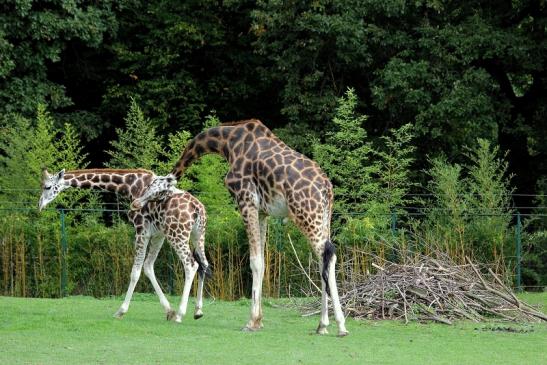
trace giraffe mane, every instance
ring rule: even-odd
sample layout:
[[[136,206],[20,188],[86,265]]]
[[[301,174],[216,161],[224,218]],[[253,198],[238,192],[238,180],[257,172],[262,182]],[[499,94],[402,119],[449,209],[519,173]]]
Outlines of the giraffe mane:
[[[101,168],[96,168],[92,169],[83,169],[67,170],[66,172],[67,174],[94,173],[108,173],[119,174],[138,173],[149,174],[153,175],[154,173],[152,171],[144,169],[121,169]]]
[[[247,120],[231,121],[222,123],[218,126],[235,126],[250,123],[254,123],[263,124],[260,120],[256,119],[245,119]]]

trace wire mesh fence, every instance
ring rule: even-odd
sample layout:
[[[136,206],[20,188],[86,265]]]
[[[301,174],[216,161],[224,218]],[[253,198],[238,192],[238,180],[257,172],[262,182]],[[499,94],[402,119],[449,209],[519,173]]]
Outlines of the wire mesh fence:
[[[0,200],[1,235],[0,240],[1,250],[2,294],[7,295],[38,296],[64,296],[70,294],[82,294],[98,296],[123,294],[127,284],[133,260],[133,241],[132,228],[126,221],[128,202],[111,194],[110,200],[89,206],[70,206],[47,208],[39,216],[35,202],[29,200],[15,201]],[[208,211],[216,211],[216,208],[233,209],[234,213],[228,220],[217,213],[210,214],[207,237],[209,258],[216,272],[206,288],[211,295],[225,299],[235,299],[248,293],[250,274],[245,232],[235,206],[207,204]],[[294,255],[286,247],[287,235],[292,234],[297,247],[296,254],[307,259],[307,270],[314,271],[315,259],[310,253],[304,238],[298,235],[297,230],[278,219],[271,219],[265,253],[266,264],[265,294],[272,296],[297,295],[302,286],[308,285],[301,271],[294,262]],[[340,260],[351,253],[351,246],[357,244],[388,254],[391,247],[404,241],[412,249],[423,250],[419,242],[428,240],[411,228],[413,222],[428,218],[433,210],[437,217],[450,216],[450,211],[430,206],[397,206],[390,212],[375,214],[385,218],[387,229],[372,238],[359,236],[359,232],[347,243],[338,243]],[[518,291],[522,289],[523,239],[527,222],[546,219],[547,207],[522,205],[509,208],[461,212],[468,220],[502,217],[509,217],[510,225],[504,244],[503,260],[506,271],[504,275]],[[167,283],[167,292],[181,292],[184,274],[182,265],[175,257],[172,250],[168,249],[158,258],[156,268],[160,281]],[[333,235],[336,239],[345,228],[345,219],[367,219],[371,213],[334,211],[333,216]],[[140,290],[152,290],[146,282],[141,279]],[[544,197],[528,194],[514,194],[528,198]],[[431,194],[411,194],[421,198],[430,198]],[[196,197],[212,195],[206,192],[195,192]],[[37,194],[37,189],[19,189]],[[0,190],[0,198],[5,191]]]

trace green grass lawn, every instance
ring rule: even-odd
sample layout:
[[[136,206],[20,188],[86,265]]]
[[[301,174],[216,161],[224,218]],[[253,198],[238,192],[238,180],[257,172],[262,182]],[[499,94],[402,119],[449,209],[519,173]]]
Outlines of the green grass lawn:
[[[324,336],[313,335],[319,317],[303,318],[294,310],[277,306],[279,302],[266,300],[264,306],[265,328],[256,334],[239,331],[248,318],[249,301],[228,302],[206,301],[204,308],[205,317],[197,321],[192,318],[193,303],[189,303],[189,314],[180,325],[165,321],[159,302],[154,295],[136,294],[128,313],[121,321],[111,317],[121,303],[121,298],[97,299],[86,297],[72,297],[64,299],[37,299],[0,297],[0,364],[261,364],[519,364],[547,364],[547,324],[520,325],[502,324],[526,331],[521,333],[492,331],[497,325],[462,322],[452,326],[437,324],[406,324],[390,321],[356,321],[349,319],[347,325],[350,337],[337,338],[335,323],[330,326],[331,334]],[[527,301],[547,306],[547,293],[523,295]]]

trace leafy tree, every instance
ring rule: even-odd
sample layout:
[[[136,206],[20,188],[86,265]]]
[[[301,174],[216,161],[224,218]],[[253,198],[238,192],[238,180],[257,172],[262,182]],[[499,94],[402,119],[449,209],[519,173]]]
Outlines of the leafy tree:
[[[356,114],[357,97],[353,89],[348,89],[345,96],[341,97],[333,119],[334,131],[329,133],[324,144],[316,144],[314,148],[314,157],[333,182],[335,195],[335,209],[339,212],[365,212],[369,206],[371,196],[376,196],[380,191],[380,184],[372,179],[378,172],[378,165],[373,162],[374,151],[372,143],[367,140],[367,134],[362,125],[366,120],[365,116]]]
[[[503,268],[507,251],[512,252],[513,245],[506,246],[511,239],[510,228],[511,217],[510,196],[512,190],[507,172],[507,163],[504,156],[499,154],[499,148],[482,139],[478,139],[474,147],[468,148],[466,165],[448,163],[445,158],[438,157],[431,160],[431,168],[427,171],[431,179],[428,187],[433,196],[432,201],[426,202],[431,209],[426,209],[425,236],[429,243],[463,262],[466,255],[473,255],[483,262],[493,262]]]
[[[6,117],[5,126],[6,133],[2,135],[0,161],[0,193],[4,202],[9,203],[8,208],[18,208],[32,206],[38,203],[40,185],[43,168],[47,168],[51,173],[57,172],[64,168],[69,169],[82,168],[86,166],[85,156],[82,152],[82,147],[72,126],[67,123],[62,131],[55,128],[55,121],[44,105],[38,105],[35,124],[23,117],[15,115]],[[75,207],[84,196],[90,197],[80,191],[61,197],[58,201],[63,204]]]
[[[103,105],[103,109],[114,110],[126,104],[128,96],[140,95],[143,101],[142,108],[158,128],[170,131],[181,129],[199,131],[205,110],[211,108],[222,111],[223,115],[231,118],[256,116],[248,113],[254,108],[247,108],[249,102],[259,105],[256,99],[262,88],[255,71],[256,64],[260,58],[255,55],[251,46],[253,36],[248,31],[250,1],[231,1],[219,3],[208,1],[172,1],[132,1],[119,15],[120,35],[109,47],[113,59],[108,86]]]
[[[419,184],[412,181],[411,167],[415,160],[414,155],[416,148],[412,143],[414,136],[413,132],[414,128],[411,124],[405,124],[401,128],[389,130],[389,134],[380,138],[382,144],[378,149],[375,154],[378,161],[378,177],[381,187],[382,192],[381,197],[382,202],[389,208],[389,212],[394,212],[397,207],[405,206],[412,201],[406,195]]]
[[[333,131],[328,133],[325,143],[315,145],[314,158],[318,161],[333,183],[335,195],[335,211],[344,218],[345,223],[337,237],[347,243],[356,243],[364,237],[372,239],[379,234],[385,238],[391,222],[391,216],[398,208],[408,202],[407,194],[414,184],[410,182],[410,167],[414,160],[413,155],[415,149],[411,144],[413,136],[411,124],[395,130],[391,130],[375,144],[371,142],[363,126],[367,118],[363,115],[359,115],[356,111],[358,101],[353,89],[348,89],[345,95],[339,99],[339,104],[333,119]],[[405,214],[401,209],[398,214]]]
[[[114,150],[107,151],[112,156],[107,165],[113,168],[141,168],[154,170],[159,164],[159,160],[163,151],[156,132],[149,119],[145,117],[135,99],[131,99],[129,110],[125,119],[126,124],[124,129],[116,129],[118,139],[110,143]]]
[[[279,96],[283,105],[282,113],[292,122],[304,123],[321,128],[329,119],[337,98],[348,87],[355,87],[367,107],[368,121],[367,130],[373,138],[391,128],[414,122],[420,156],[435,155],[443,150],[451,158],[462,159],[461,146],[474,144],[475,137],[481,137],[500,144],[501,150],[510,150],[509,168],[517,174],[515,181],[520,190],[527,193],[533,190],[534,182],[546,172],[545,130],[542,126],[546,102],[545,41],[546,4],[542,2],[532,1],[497,3],[484,1],[472,2],[406,1],[393,0],[352,1],[321,2],[307,1],[288,4],[280,2],[260,2],[253,14],[253,30],[257,38],[255,45],[257,51],[272,63],[263,65],[264,79],[279,86]]]
[[[40,3],[29,1],[10,1],[0,3],[0,24],[4,25],[0,33],[0,93],[0,113],[10,112],[23,113],[26,117],[34,113],[38,104],[47,102],[53,110],[73,105],[73,100],[68,96],[65,85],[56,81],[51,72],[62,59],[64,51],[71,45],[96,48],[103,42],[105,34],[116,32],[117,22],[113,12],[113,1],[103,1],[96,3],[85,4],[68,0],[56,0]]]
[[[514,190],[510,183],[511,176],[508,176],[506,154],[500,155],[499,146],[492,146],[488,140],[478,139],[476,144],[473,148],[469,148],[466,156],[469,162],[466,166],[467,180],[469,187],[469,208],[479,216],[474,218],[470,224],[470,229],[476,243],[475,249],[480,252],[482,256],[495,262],[502,260],[505,253],[513,250],[505,247],[509,233],[512,216],[511,201],[511,194]],[[511,241],[510,247],[514,247]]]

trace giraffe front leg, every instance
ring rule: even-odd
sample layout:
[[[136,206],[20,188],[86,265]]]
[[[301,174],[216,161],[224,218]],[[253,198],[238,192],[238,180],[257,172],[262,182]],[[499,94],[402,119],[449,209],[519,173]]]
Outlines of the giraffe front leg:
[[[141,233],[142,234],[137,233],[135,245],[136,251],[133,265],[132,269],[130,282],[124,301],[118,310],[113,316],[121,319],[128,310],[131,299],[135,288],[140,276],[145,256],[146,251],[146,247],[149,241],[149,237]]]
[[[253,208],[245,210],[247,212],[243,214],[250,245],[250,265],[253,279],[252,283],[252,299],[250,318],[243,330],[246,331],[257,331],[263,327],[262,322],[263,315],[261,306],[262,286],[264,270],[264,248],[261,241],[260,225],[258,211]]]
[[[148,254],[144,263],[144,273],[149,279],[155,291],[159,298],[161,304],[166,314],[167,320],[173,320],[175,316],[175,311],[171,309],[171,305],[164,294],[156,278],[154,268],[154,264],[165,239],[163,235],[159,235],[154,237],[151,239],[152,243]]]
[[[329,324],[328,305],[328,296],[326,290],[326,283],[321,279],[322,294],[321,303],[321,313],[320,322],[316,331],[316,333],[321,335],[328,334],[327,328]],[[320,260],[319,268],[320,266],[320,273],[323,272],[323,265]]]

